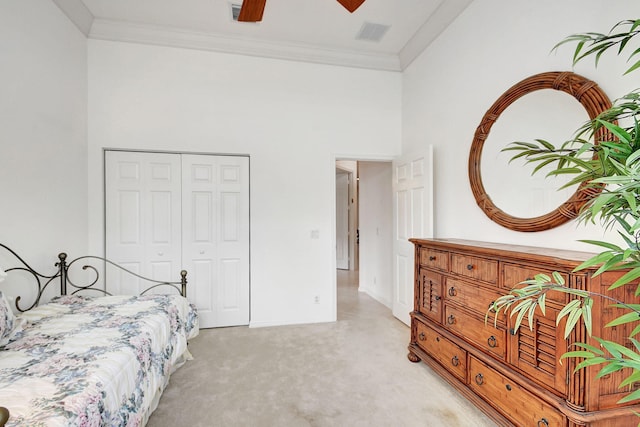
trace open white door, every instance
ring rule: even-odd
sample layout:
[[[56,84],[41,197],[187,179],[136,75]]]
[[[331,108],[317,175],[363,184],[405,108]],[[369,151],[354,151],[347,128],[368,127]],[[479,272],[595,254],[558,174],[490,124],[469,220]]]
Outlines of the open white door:
[[[414,153],[410,155],[404,155],[393,161],[393,258],[393,315],[406,324],[410,326],[410,313],[414,307],[414,246],[407,240],[412,237],[421,238],[428,238],[433,237],[433,173],[432,146],[427,146],[423,153]]]
[[[337,173],[336,176],[336,267],[340,269],[349,270],[349,183],[350,173]]]

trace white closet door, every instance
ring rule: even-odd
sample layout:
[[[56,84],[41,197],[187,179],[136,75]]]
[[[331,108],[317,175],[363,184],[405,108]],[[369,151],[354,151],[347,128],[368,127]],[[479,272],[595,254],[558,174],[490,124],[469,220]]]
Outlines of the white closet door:
[[[411,155],[405,155],[393,161],[393,216],[394,220],[393,245],[394,256],[393,269],[394,288],[393,293],[393,315],[406,324],[410,326],[410,313],[414,307],[414,246],[407,240],[412,237],[421,238],[428,238],[433,237],[433,172],[432,149],[430,145],[425,152]]]
[[[197,304],[200,324],[202,328],[242,325],[249,324],[249,159],[245,157],[194,155],[182,155],[183,187],[183,254],[184,266],[188,273],[188,297]]]
[[[172,154],[107,151],[105,155],[105,165],[106,257],[130,270],[145,276],[161,280],[178,279],[182,261],[181,248],[181,177],[180,157]],[[125,274],[113,273],[110,268],[107,272],[108,279],[107,290],[112,293],[127,294],[136,294],[146,288],[148,284]]]

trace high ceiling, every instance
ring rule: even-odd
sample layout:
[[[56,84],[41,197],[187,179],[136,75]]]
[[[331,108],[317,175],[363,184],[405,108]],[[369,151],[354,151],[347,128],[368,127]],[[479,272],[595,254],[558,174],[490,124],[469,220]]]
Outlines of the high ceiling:
[[[53,0],[88,37],[98,39],[129,41],[316,62],[388,70],[402,70],[448,25],[470,4],[472,0],[367,0],[352,15],[335,0],[267,0],[262,23],[235,22],[232,18],[232,3],[240,5],[243,0]],[[357,36],[365,24],[377,24],[389,27],[380,41],[363,40]]]

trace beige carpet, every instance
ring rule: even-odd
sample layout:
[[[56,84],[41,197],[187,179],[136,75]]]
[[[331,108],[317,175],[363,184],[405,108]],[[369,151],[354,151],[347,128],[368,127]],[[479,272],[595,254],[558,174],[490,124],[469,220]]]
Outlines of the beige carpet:
[[[202,330],[189,346],[195,359],[174,373],[157,409],[149,420],[148,427],[203,426],[417,426],[440,427],[471,426],[475,427],[494,426],[492,422],[423,364],[413,364],[406,358],[410,329],[392,317],[389,309],[366,295],[358,292],[355,275],[339,271],[338,301],[338,321],[334,323],[249,329],[245,327]]]

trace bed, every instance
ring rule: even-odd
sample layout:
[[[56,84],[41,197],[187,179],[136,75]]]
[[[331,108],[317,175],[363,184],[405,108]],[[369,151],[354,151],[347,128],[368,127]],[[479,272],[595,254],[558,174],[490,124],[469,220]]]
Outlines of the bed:
[[[57,272],[51,275],[41,275],[6,245],[0,245],[18,260],[19,266],[0,270],[0,333],[0,426],[144,426],[155,408],[171,374],[191,357],[186,342],[198,334],[197,310],[186,299],[186,272],[182,271],[180,282],[161,282],[143,277],[100,257],[84,256],[68,261],[66,254],[61,253],[56,264]],[[150,284],[140,295],[110,295],[107,285],[98,280],[107,265]],[[24,308],[20,294],[13,299],[2,291],[14,272],[32,278],[37,288],[33,301]],[[85,276],[89,272],[93,278],[85,285],[79,285],[71,276],[71,267],[80,263]],[[52,283],[60,283],[59,295],[42,304],[43,296]]]

